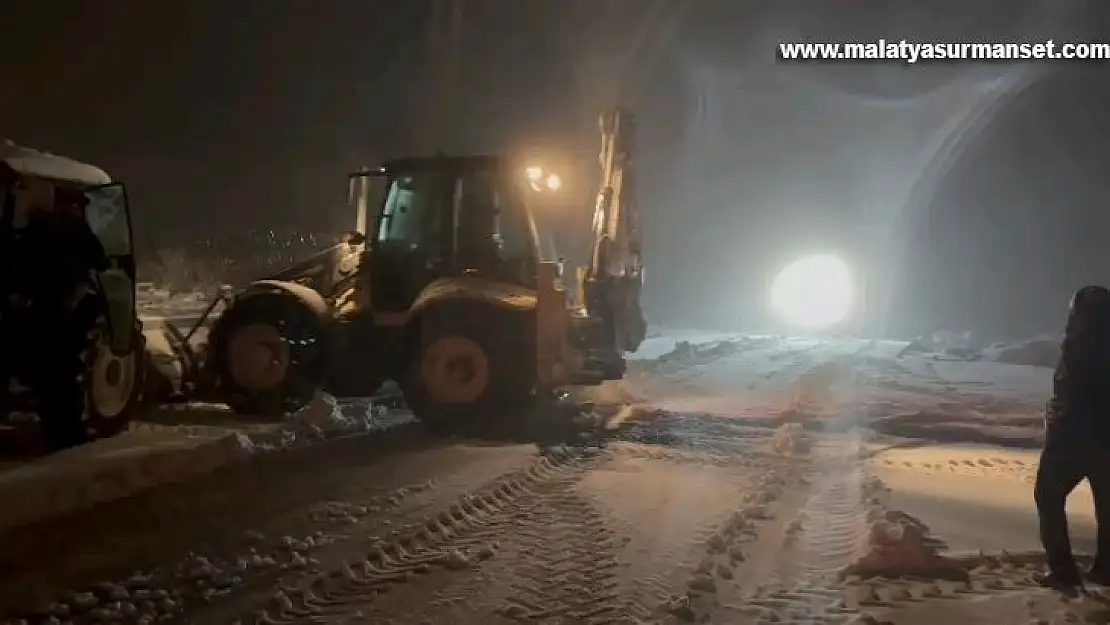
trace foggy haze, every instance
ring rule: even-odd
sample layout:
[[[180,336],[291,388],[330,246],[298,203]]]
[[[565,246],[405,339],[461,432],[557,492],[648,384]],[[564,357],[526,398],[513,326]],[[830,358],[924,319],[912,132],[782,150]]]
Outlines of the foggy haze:
[[[767,308],[768,282],[783,264],[810,253],[833,253],[851,263],[864,292],[849,326],[863,333],[913,334],[937,329],[972,330],[990,337],[1026,336],[1060,329],[1070,293],[1087,282],[1110,283],[1110,222],[1105,164],[1110,161],[1110,83],[1102,63],[788,64],[774,58],[779,41],[902,39],[958,41],[1110,41],[1110,11],[1098,0],[855,1],[778,3],[718,0],[642,0],[457,0],[436,13],[429,2],[372,2],[367,0],[153,3],[42,0],[8,8],[0,33],[0,117],[5,137],[101,165],[129,185],[139,242],[152,249],[217,229],[294,228],[317,231],[350,228],[343,206],[346,173],[363,164],[413,151],[529,150],[563,155],[568,195],[551,220],[587,225],[592,202],[597,112],[620,97],[634,107],[641,121],[637,155],[646,235],[646,311],[652,322],[740,330],[776,329]],[[644,32],[643,47],[630,64],[621,60]],[[563,245],[582,245],[564,232]]]

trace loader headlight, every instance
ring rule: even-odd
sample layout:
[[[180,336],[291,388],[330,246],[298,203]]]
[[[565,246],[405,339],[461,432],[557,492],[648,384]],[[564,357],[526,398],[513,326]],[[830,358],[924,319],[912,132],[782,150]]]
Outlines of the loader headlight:
[[[561,177],[557,174],[546,170],[537,164],[524,169],[524,175],[531,190],[537,192],[555,192],[561,189],[563,182]]]
[[[781,270],[772,283],[770,297],[772,306],[776,312],[793,325],[809,329],[827,328],[843,321],[850,311],[854,295],[850,270],[844,262],[833,256],[824,255],[804,258],[789,264]]]

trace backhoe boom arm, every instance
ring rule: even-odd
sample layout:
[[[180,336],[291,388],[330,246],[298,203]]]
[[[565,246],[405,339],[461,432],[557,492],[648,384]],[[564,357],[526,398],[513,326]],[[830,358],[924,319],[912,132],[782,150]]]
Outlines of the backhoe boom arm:
[[[633,158],[635,130],[635,119],[631,112],[621,107],[615,107],[603,113],[600,120],[601,146],[599,157],[601,181],[593,218],[593,249],[589,266],[584,273],[581,286],[588,314],[602,318],[607,341],[612,341],[610,347],[619,352],[635,352],[647,333],[640,302],[643,273],[639,206],[635,196]]]

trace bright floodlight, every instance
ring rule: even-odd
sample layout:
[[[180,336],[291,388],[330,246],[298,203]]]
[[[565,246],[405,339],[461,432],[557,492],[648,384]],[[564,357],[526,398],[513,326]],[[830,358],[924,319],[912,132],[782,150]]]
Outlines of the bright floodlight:
[[[550,174],[546,180],[546,186],[548,190],[555,191],[559,190],[561,188],[562,182],[561,178],[556,174]]]
[[[807,329],[825,328],[843,321],[849,313],[853,296],[850,271],[846,264],[833,256],[813,256],[796,261],[783,268],[773,282],[771,290],[771,304],[776,311],[792,324]]]
[[[542,179],[543,175],[543,169],[538,166],[530,166],[525,169],[525,174],[529,181],[538,182]]]

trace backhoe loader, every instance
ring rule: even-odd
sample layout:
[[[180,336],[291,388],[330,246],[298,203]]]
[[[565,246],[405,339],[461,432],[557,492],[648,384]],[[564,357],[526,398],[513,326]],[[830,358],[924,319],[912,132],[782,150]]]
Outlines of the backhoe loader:
[[[338,244],[292,267],[219,296],[189,333],[167,326],[165,339],[179,377],[165,386],[179,397],[222,401],[241,414],[279,414],[297,410],[321,390],[338,397],[370,396],[387,380],[396,381],[413,413],[428,425],[450,427],[501,412],[566,386],[593,385],[624,376],[624,353],[636,350],[647,331],[640,308],[642,269],[638,208],[631,187],[634,116],[620,107],[601,115],[600,189],[594,209],[592,258],[572,276],[563,276],[562,263],[541,258],[538,232],[531,205],[541,187],[556,187],[558,179],[508,157],[492,155],[442,155],[396,159],[349,175],[349,207],[356,223]],[[576,298],[568,297],[567,280],[577,280]]]

